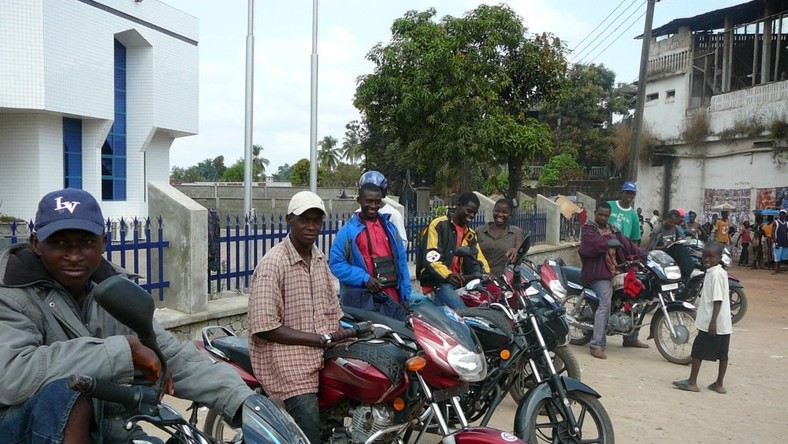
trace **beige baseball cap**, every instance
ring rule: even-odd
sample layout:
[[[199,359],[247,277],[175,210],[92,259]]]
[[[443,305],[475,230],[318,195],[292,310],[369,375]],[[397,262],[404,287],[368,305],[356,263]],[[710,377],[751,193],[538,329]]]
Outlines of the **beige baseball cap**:
[[[321,210],[325,215],[326,212],[323,200],[315,193],[308,191],[302,191],[295,194],[291,199],[288,206],[288,214],[300,215],[309,209],[316,208]]]

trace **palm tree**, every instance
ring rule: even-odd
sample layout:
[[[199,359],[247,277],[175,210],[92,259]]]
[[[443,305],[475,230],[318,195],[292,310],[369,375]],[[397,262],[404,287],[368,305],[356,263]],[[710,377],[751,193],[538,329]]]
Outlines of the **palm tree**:
[[[252,160],[253,172],[253,180],[265,180],[265,175],[266,167],[269,166],[270,162],[267,158],[260,157],[261,154],[264,148],[260,145],[255,144],[253,147],[253,156]]]
[[[351,164],[356,165],[364,156],[363,148],[361,144],[360,137],[361,127],[358,121],[354,120],[346,124],[346,130],[344,139],[342,145],[342,157]]]
[[[331,136],[326,136],[317,144],[321,147],[318,153],[318,163],[330,172],[334,171],[339,164],[341,155],[340,153],[340,149],[337,145],[339,140]]]

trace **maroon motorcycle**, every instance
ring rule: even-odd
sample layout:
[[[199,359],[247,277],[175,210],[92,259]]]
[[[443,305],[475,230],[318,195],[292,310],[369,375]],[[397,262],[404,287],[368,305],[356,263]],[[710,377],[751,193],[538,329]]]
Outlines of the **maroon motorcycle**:
[[[345,308],[344,327],[372,321],[376,328],[370,333],[353,340],[341,343],[326,351],[324,365],[320,373],[319,400],[321,420],[321,441],[328,443],[400,443],[408,441],[415,430],[424,431],[428,425],[436,424],[446,443],[470,444],[520,442],[513,434],[484,427],[471,427],[463,420],[459,430],[451,430],[439,406],[448,399],[458,403],[459,395],[467,391],[469,383],[483,380],[487,373],[484,353],[472,331],[452,309],[428,306],[411,313],[405,323],[358,309]],[[251,388],[260,391],[260,387],[253,376],[247,338],[236,336],[223,327],[205,327],[202,332],[203,340],[197,343],[213,357],[234,366]],[[204,429],[207,435],[220,439],[229,439],[225,435],[239,433],[224,422],[217,412],[209,411]]]

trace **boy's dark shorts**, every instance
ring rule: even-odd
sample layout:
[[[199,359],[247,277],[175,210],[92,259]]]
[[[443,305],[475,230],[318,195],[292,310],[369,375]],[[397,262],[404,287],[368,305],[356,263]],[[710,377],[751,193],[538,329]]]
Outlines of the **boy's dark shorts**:
[[[39,443],[62,443],[65,426],[75,402],[80,394],[68,388],[66,380],[57,380],[46,385],[35,395],[22,404],[10,407],[4,412],[0,414],[0,439],[4,443],[12,444],[32,442]]]
[[[724,360],[728,360],[728,355],[730,339],[730,334],[724,335],[717,335],[713,337],[706,332],[699,330],[696,338],[693,344],[691,355],[693,359],[711,361]]]

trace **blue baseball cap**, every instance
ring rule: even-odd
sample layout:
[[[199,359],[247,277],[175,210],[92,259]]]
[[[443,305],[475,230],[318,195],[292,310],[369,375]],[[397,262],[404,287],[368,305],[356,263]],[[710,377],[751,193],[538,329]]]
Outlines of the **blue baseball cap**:
[[[626,181],[623,185],[621,191],[626,191],[637,192],[637,187],[635,183],[630,181]]]
[[[39,241],[43,241],[55,232],[68,229],[84,230],[96,234],[102,234],[105,230],[103,215],[99,204],[91,194],[83,190],[71,188],[51,192],[44,196],[39,203],[34,225],[34,229]]]

